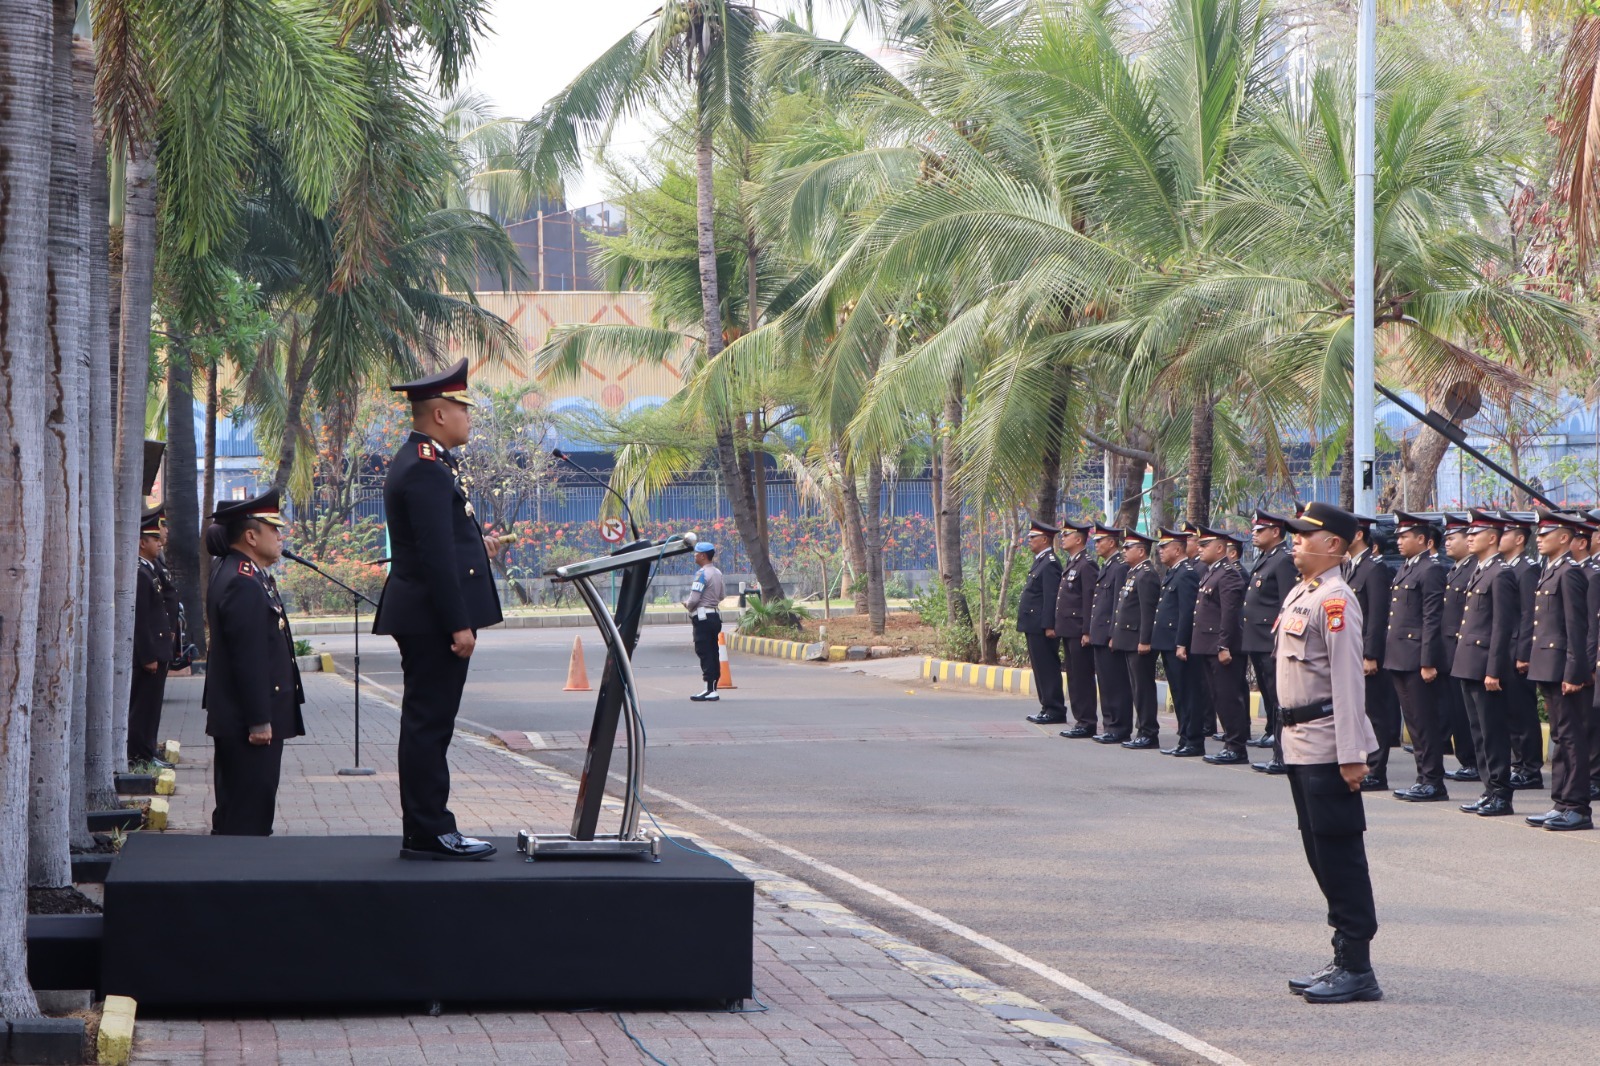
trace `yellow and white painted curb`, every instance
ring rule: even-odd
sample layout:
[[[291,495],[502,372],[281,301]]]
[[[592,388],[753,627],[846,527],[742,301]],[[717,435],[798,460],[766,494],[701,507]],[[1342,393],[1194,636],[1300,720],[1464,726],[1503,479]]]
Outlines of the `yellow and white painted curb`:
[[[112,995],[106,998],[96,1042],[96,1062],[104,1066],[123,1066],[130,1061],[136,1014],[136,1001],[129,997]]]
[[[1031,669],[990,666],[925,657],[923,661],[922,679],[939,683],[952,681],[979,688],[1023,695],[1033,695],[1035,691],[1033,673]]]
[[[829,658],[829,646],[822,643],[805,643],[774,638],[757,637],[734,633],[727,637],[727,646],[731,649],[751,654],[794,660],[816,661]],[[844,650],[841,646],[838,650],[842,660]]]

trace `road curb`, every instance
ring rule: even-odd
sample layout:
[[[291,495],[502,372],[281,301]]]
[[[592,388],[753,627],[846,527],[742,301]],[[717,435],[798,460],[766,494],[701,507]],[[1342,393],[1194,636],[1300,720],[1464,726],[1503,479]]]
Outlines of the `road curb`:
[[[934,683],[953,682],[966,684],[971,687],[1017,695],[1035,695],[1032,668],[1013,668],[952,661],[933,657],[924,657],[921,676],[924,680]],[[1157,705],[1165,711],[1172,713],[1166,681],[1157,679]],[[1259,692],[1251,691],[1249,695],[1252,718],[1262,718]],[[1063,673],[1063,687],[1067,683]]]
[[[772,638],[758,637],[735,633],[727,637],[728,648],[746,653],[791,660],[816,661],[843,661],[846,649],[841,646],[830,646],[824,643],[808,643]],[[834,660],[833,651],[839,652],[838,658]]]

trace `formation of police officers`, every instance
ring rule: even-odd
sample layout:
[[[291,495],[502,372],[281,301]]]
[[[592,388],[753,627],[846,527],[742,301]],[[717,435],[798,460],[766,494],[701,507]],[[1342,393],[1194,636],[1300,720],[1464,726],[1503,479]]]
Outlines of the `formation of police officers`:
[[[145,510],[141,517],[135,597],[133,665],[128,712],[127,757],[129,765],[150,764],[162,770],[172,765],[158,756],[157,748],[165,686],[170,666],[181,650],[180,599],[163,555],[166,541],[163,506]]]
[[[1482,818],[1512,815],[1515,791],[1544,788],[1546,752],[1538,705],[1548,717],[1551,810],[1526,817],[1527,824],[1553,831],[1592,829],[1591,802],[1600,792],[1600,702],[1594,682],[1600,637],[1600,558],[1590,553],[1600,511],[1581,514],[1540,510],[1532,520],[1506,512],[1477,509],[1435,521],[1405,512],[1396,516],[1392,559],[1384,557],[1374,539],[1376,519],[1359,515],[1340,568],[1360,610],[1364,711],[1378,742],[1368,755],[1361,792],[1389,790],[1389,754],[1408,732],[1416,774],[1391,794],[1413,804],[1447,801],[1447,782],[1476,785],[1482,793],[1459,809]],[[1158,537],[1096,525],[1033,523],[1027,544],[1035,554],[1019,606],[1018,630],[1026,636],[1041,708],[1031,722],[1066,725],[1060,736],[1282,775],[1288,772],[1282,745],[1282,705],[1273,658],[1279,614],[1300,579],[1288,540],[1295,518],[1258,510],[1249,534],[1258,554],[1250,568],[1241,564],[1242,538],[1228,531],[1195,526],[1161,530]],[[1160,747],[1155,680],[1158,664],[1168,684],[1179,732],[1173,747]],[[1249,674],[1253,674],[1266,725],[1260,737],[1251,738]],[[1272,751],[1263,761],[1250,763],[1250,745]],[[1221,749],[1207,753],[1207,740],[1221,741]],[[1447,771],[1446,753],[1460,764]]]

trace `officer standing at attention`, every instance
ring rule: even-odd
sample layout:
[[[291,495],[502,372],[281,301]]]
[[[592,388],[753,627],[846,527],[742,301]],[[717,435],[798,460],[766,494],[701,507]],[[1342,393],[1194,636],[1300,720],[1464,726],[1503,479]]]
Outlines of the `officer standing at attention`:
[[[1586,617],[1589,629],[1588,649],[1585,660],[1591,673],[1591,686],[1597,658],[1597,639],[1600,635],[1600,560],[1592,552],[1596,527],[1594,523],[1600,513],[1592,511],[1573,515],[1579,524],[1575,531],[1571,549],[1574,559],[1579,560],[1587,582],[1587,604]],[[1592,708],[1586,719],[1590,759],[1590,801],[1600,799],[1600,708]]]
[[[1053,544],[1060,530],[1036,518],[1031,524],[1026,539],[1027,546],[1034,556],[1019,598],[1016,630],[1026,638],[1032,674],[1042,709],[1025,720],[1038,724],[1058,724],[1066,722],[1066,710],[1061,671],[1061,643],[1055,628],[1055,611],[1062,574],[1062,568],[1054,553]]]
[[[1506,685],[1510,718],[1512,767],[1511,780],[1513,790],[1544,788],[1542,772],[1545,755],[1545,743],[1538,714],[1536,686],[1526,678],[1526,671],[1532,644],[1532,618],[1540,567],[1526,556],[1531,527],[1510,512],[1502,511],[1498,513],[1502,524],[1499,547],[1503,560],[1512,568],[1518,579],[1521,601],[1520,628],[1515,640],[1514,669]]]
[[[719,605],[725,594],[724,575],[713,561],[716,549],[714,543],[702,541],[694,546],[694,560],[698,566],[683,604],[690,616],[694,647],[701,669],[704,687],[700,692],[689,697],[692,702],[719,702],[720,698],[717,689],[721,671],[718,639],[723,629]]]
[[[1131,725],[1134,735],[1121,746],[1132,750],[1159,749],[1159,724],[1156,697],[1156,657],[1153,647],[1156,610],[1161,593],[1160,579],[1149,559],[1151,539],[1131,529],[1123,540],[1123,557],[1128,569],[1119,595],[1112,647],[1127,672],[1134,715]]]
[[[1221,739],[1214,707],[1211,701],[1208,684],[1199,668],[1191,668],[1189,672],[1193,696],[1201,721],[1201,733],[1203,737]],[[1185,551],[1189,565],[1193,568],[1197,598],[1199,582],[1208,568],[1200,559],[1200,549],[1199,542],[1203,535],[1201,527],[1189,521],[1182,527],[1187,539]]]
[[[1250,573],[1243,608],[1243,628],[1240,648],[1248,657],[1255,673],[1265,720],[1263,735],[1255,745],[1274,749],[1272,760],[1256,768],[1263,772],[1278,772],[1283,762],[1275,734],[1279,701],[1272,657],[1273,647],[1272,627],[1287,593],[1296,581],[1295,568],[1285,536],[1287,520],[1283,516],[1257,510],[1252,530],[1253,543],[1260,553]]]
[[[1178,726],[1178,742],[1174,748],[1164,749],[1162,753],[1179,757],[1203,756],[1205,734],[1195,690],[1199,685],[1187,662],[1177,657],[1178,646],[1187,647],[1192,641],[1194,610],[1199,584],[1198,570],[1187,557],[1188,533],[1162,528],[1158,545],[1160,561],[1164,569],[1151,646],[1159,655],[1174,707]]]
[[[206,733],[212,738],[215,803],[211,826],[213,835],[271,836],[284,742],[305,734],[300,707],[304,701],[291,628],[269,568],[278,562],[284,545],[278,493],[274,491],[250,500],[223,502],[211,517],[222,535],[207,531],[207,549],[225,549],[208,586],[207,607],[210,637],[203,701],[206,712]]]
[[[1241,569],[1227,560],[1229,535],[1209,528],[1201,528],[1199,560],[1207,568],[1199,580],[1191,643],[1179,649],[1179,657],[1196,666],[1204,679],[1223,735],[1224,751],[1204,756],[1204,762],[1216,765],[1248,765],[1246,747],[1249,734],[1249,709],[1240,680],[1245,664],[1239,645],[1245,579]]]
[[[1478,801],[1460,806],[1461,811],[1487,817],[1512,815],[1510,712],[1506,687],[1514,671],[1513,654],[1522,611],[1518,575],[1498,552],[1504,523],[1496,516],[1474,508],[1465,533],[1476,563],[1466,589],[1451,676],[1458,680],[1472,730],[1483,794]]]
[[[134,666],[129,696],[127,754],[129,763],[150,762],[163,769],[172,766],[156,755],[165,684],[175,645],[175,637],[166,603],[172,586],[159,562],[163,541],[163,506],[142,512],[134,621]]]
[[[493,844],[461,835],[447,806],[450,782],[447,754],[478,630],[501,622],[502,615],[488,560],[501,542],[482,533],[451,449],[465,445],[471,436],[471,403],[467,391],[467,359],[463,359],[450,369],[390,388],[405,394],[412,406],[413,430],[393,459],[383,488],[392,559],[372,632],[394,637],[400,652],[404,682],[398,761],[403,833],[401,857],[411,859],[485,859],[496,852]]]
[[[1572,519],[1541,509],[1537,514],[1537,548],[1543,561],[1536,588],[1530,656],[1527,663],[1527,678],[1538,685],[1544,699],[1550,725],[1552,809],[1547,814],[1527,816],[1528,824],[1555,831],[1592,829],[1587,721],[1592,698],[1587,689],[1593,673],[1586,656],[1591,622],[1587,615],[1587,583],[1581,568],[1569,553],[1574,523]]]
[[[1446,733],[1460,766],[1445,773],[1447,780],[1476,781],[1480,779],[1475,748],[1459,681],[1453,677],[1453,667],[1466,599],[1465,588],[1477,566],[1477,561],[1472,555],[1465,532],[1470,520],[1464,515],[1446,513],[1444,528],[1444,552],[1441,558],[1441,566],[1447,559],[1452,568],[1448,570],[1441,610],[1441,635],[1444,659],[1440,667],[1445,685],[1438,695],[1444,710]]]
[[[1129,567],[1116,551],[1122,535],[1120,530],[1095,525],[1092,531],[1095,549],[1102,565],[1096,580],[1091,618],[1090,643],[1093,649],[1104,731],[1091,739],[1103,744],[1120,743],[1130,739],[1132,723],[1132,695],[1126,666],[1117,657],[1111,646],[1118,598]]]
[[[1445,573],[1431,557],[1438,540],[1431,522],[1412,514],[1397,512],[1397,548],[1405,561],[1394,577],[1388,624],[1384,667],[1391,680],[1412,742],[1416,771],[1415,784],[1393,793],[1396,798],[1410,802],[1433,802],[1447,799],[1443,760],[1444,735],[1440,704],[1439,666],[1445,661],[1441,633]]]
[[[1295,534],[1293,561],[1303,580],[1288,590],[1275,630],[1281,743],[1305,854],[1328,905],[1328,923],[1333,929],[1334,960],[1317,973],[1290,981],[1290,990],[1312,1004],[1380,1000],[1383,995],[1370,963],[1370,943],[1378,928],[1363,834],[1366,828],[1360,785],[1367,772],[1367,755],[1379,742],[1364,711],[1363,630],[1360,608],[1340,569],[1358,527],[1355,516],[1329,504],[1313,501],[1302,516],[1285,523]]]
[[[1369,772],[1362,785],[1363,791],[1387,788],[1387,764],[1390,746],[1399,743],[1400,722],[1392,684],[1382,671],[1394,571],[1379,555],[1372,531],[1374,519],[1357,514],[1357,534],[1350,547],[1345,577],[1361,609],[1363,621],[1363,671],[1365,679],[1365,711],[1380,741],[1375,751],[1368,754]]]
[[[1090,738],[1097,735],[1097,698],[1093,650],[1088,642],[1098,570],[1087,549],[1087,538],[1092,526],[1063,522],[1061,544],[1065,560],[1055,608],[1055,630],[1065,649],[1068,702],[1073,721],[1069,728],[1060,732],[1061,737],[1072,739]]]

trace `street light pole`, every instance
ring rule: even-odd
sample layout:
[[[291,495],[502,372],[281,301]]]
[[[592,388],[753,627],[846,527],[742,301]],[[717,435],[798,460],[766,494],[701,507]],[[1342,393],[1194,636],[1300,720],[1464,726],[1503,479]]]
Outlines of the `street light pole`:
[[[1354,504],[1357,512],[1371,515],[1376,507],[1374,400],[1374,317],[1375,253],[1374,245],[1376,0],[1360,0],[1358,18],[1355,142],[1355,232],[1353,264],[1353,313],[1354,347],[1353,402]]]

